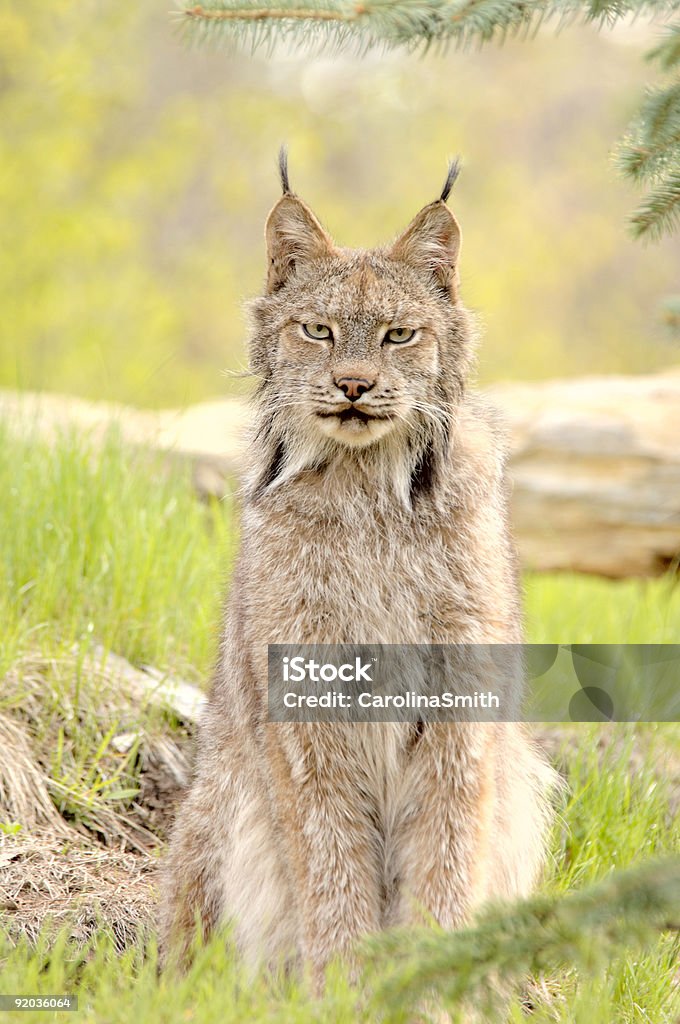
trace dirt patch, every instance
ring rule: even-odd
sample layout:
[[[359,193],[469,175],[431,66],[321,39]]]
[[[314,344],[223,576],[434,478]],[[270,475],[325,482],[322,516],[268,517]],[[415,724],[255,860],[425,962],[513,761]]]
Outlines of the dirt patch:
[[[179,805],[186,792],[190,779],[190,763],[193,739],[187,732],[180,737],[155,736],[143,745],[140,754],[141,762],[139,780],[140,789],[133,807],[133,813],[160,842],[167,840]]]

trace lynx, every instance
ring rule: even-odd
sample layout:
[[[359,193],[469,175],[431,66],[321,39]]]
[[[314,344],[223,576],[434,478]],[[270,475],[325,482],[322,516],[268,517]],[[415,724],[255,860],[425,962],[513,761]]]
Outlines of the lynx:
[[[476,342],[472,319],[459,300],[460,229],[446,203],[458,169],[452,164],[440,197],[424,207],[393,245],[366,251],[338,248],[309,208],[291,189],[283,152],[279,167],[283,193],[265,223],[268,264],[265,294],[251,303],[250,365],[257,379],[248,475],[243,492],[241,545],[226,611],[218,662],[199,735],[195,778],[173,831],[163,884],[162,943],[182,956],[199,920],[205,937],[227,924],[244,958],[254,965],[309,965],[319,986],[330,958],[351,955],[359,938],[374,931],[429,917],[451,930],[466,923],[483,901],[524,895],[537,879],[544,851],[551,773],[517,723],[271,723],[267,715],[267,651],[272,643],[513,644],[521,642],[520,591],[508,525],[503,440],[493,415],[467,387]]]

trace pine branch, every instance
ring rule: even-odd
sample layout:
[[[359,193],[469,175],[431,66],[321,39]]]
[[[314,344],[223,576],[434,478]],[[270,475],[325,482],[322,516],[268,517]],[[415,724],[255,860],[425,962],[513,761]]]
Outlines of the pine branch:
[[[254,5],[237,0],[206,0],[201,4],[188,3],[183,10],[184,27],[190,37],[217,46],[250,45],[251,50],[283,40],[296,46],[324,50],[388,48],[400,46],[410,49],[427,49],[434,43],[441,47],[451,44],[463,47],[522,32],[526,34],[535,31],[548,17],[562,23],[579,18],[603,24],[645,7],[655,11],[673,7],[677,0],[516,0],[356,0],[262,0]]]
[[[649,185],[650,190],[630,219],[631,231],[635,237],[658,238],[678,227],[680,220],[680,78],[676,72],[670,84],[648,92],[639,114],[619,149],[618,164],[623,173],[635,180]],[[659,61],[664,68],[672,68],[680,52],[680,25],[673,25],[663,41],[648,56]]]
[[[662,931],[680,929],[680,859],[676,858],[613,874],[603,882],[562,897],[539,897],[487,913],[475,927],[449,933],[428,929],[394,931],[375,936],[365,944],[367,961],[374,984],[375,1003],[401,1013],[435,993],[452,1006],[471,998],[489,1013],[499,998],[500,986],[567,965],[590,971],[609,962],[614,954],[625,947],[644,947],[652,943]]]
[[[662,306],[662,321],[669,334],[673,339],[680,338],[680,296],[671,296],[665,300]]]
[[[680,134],[680,79],[668,88],[658,90],[650,94],[643,108],[642,115],[644,126],[649,138],[653,138],[662,143],[666,141],[677,139]]]
[[[641,14],[658,14],[673,13],[678,10],[677,0],[589,0],[585,3],[586,11],[586,20],[612,25],[621,19],[630,15],[635,16]]]
[[[655,188],[650,191],[630,219],[632,230],[635,237],[647,236],[658,239],[680,227],[680,170],[668,174]]]
[[[223,22],[239,20],[246,22],[256,22],[265,20],[302,19],[313,21],[325,21],[348,22],[357,20],[361,14],[360,4],[356,6],[354,11],[346,14],[342,12],[304,7],[289,7],[285,9],[271,8],[245,8],[241,6],[231,9],[223,4],[218,8],[212,8],[200,4],[187,7],[183,12],[189,20]]]
[[[618,164],[623,173],[638,182],[652,182],[660,180],[671,167],[680,163],[680,135],[674,141],[672,147],[668,142],[658,143],[643,142],[629,137],[625,139],[618,158]]]
[[[673,24],[665,32],[660,43],[647,54],[647,59],[657,61],[660,66],[663,70],[670,70],[675,67],[680,63],[680,24]]]
[[[649,93],[635,122],[619,149],[618,158],[619,167],[627,175],[640,182],[656,183],[667,173],[680,165],[680,80],[668,88],[656,90]]]

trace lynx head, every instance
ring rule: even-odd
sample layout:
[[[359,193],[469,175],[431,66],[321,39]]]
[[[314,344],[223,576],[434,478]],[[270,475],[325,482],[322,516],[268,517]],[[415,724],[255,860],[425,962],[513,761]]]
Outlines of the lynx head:
[[[260,486],[272,486],[306,468],[319,467],[337,458],[354,459],[373,466],[389,461],[400,493],[432,483],[438,463],[446,454],[450,426],[469,370],[472,349],[467,313],[458,301],[460,228],[445,204],[459,168],[451,163],[441,196],[420,211],[403,233],[390,246],[368,250],[346,250],[335,245],[308,206],[290,190],[284,149],[279,161],[283,193],[265,223],[268,267],[265,295],[252,304],[254,327],[250,350],[251,369],[259,377],[260,439],[268,442],[269,462]]]

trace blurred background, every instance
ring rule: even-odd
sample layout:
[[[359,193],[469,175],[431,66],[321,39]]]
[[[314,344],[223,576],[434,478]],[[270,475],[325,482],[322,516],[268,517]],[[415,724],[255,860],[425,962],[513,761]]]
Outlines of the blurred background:
[[[462,295],[486,326],[478,368],[481,383],[651,371],[680,364],[677,343],[663,325],[662,302],[679,289],[680,236],[649,246],[631,241],[625,222],[642,197],[616,170],[611,153],[640,107],[646,81],[660,76],[642,60],[659,31],[643,21],[609,32],[571,28],[468,53],[321,58],[300,54],[227,55],[186,47],[166,3],[117,0],[23,0],[0,4],[0,597],[0,959],[5,987],[16,992],[78,992],[87,1021],[167,1020],[224,1020],[225,994],[234,1020],[304,1020],[306,999],[297,988],[243,985],[230,960],[202,961],[171,1004],[136,942],[155,928],[157,859],[191,775],[196,711],[217,655],[222,598],[239,543],[237,427],[245,403],[218,401],[177,413],[177,407],[246,391],[244,299],[260,292],[265,270],[263,227],[280,192],[275,157],[282,141],[289,145],[292,183],[343,246],[387,243],[440,191],[449,158],[460,153],[464,167],[450,202],[463,228]],[[680,644],[680,371],[663,378],[492,388],[512,430],[513,528],[522,559],[526,639],[538,644]],[[680,731],[677,723],[599,722],[546,725],[536,736],[566,780],[542,891],[550,899],[608,877],[612,870],[680,851]],[[680,1021],[676,934],[651,939],[650,903],[630,891],[631,951],[615,955],[596,933],[581,949],[596,978],[575,972],[570,951],[513,1005],[512,1017],[541,1023]],[[74,399],[33,401],[6,388],[120,401],[148,410],[98,417]],[[314,1004],[310,1019],[368,1020],[349,990],[334,984],[327,1003]],[[54,922],[79,943],[97,939],[87,953],[52,943]],[[158,696],[165,678],[180,681],[183,704]]]
[[[439,191],[450,155],[461,154],[464,168],[450,203],[463,226],[463,300],[481,313],[486,330],[479,367],[480,381],[649,370],[680,362],[676,345],[664,334],[658,304],[677,287],[678,240],[643,246],[627,237],[625,219],[639,197],[613,166],[610,153],[637,109],[649,72],[641,58],[655,34],[643,23],[608,32],[572,28],[473,52],[419,57],[391,54],[352,59],[278,55],[250,58],[190,50],[180,42],[165,5],[129,5],[107,0],[28,0],[0,11],[0,387],[57,391],[157,408],[241,391],[248,385],[227,373],[245,367],[243,299],[259,291],[264,271],[263,222],[279,191],[274,161],[281,141],[289,145],[292,182],[342,245],[373,245],[390,240]]]

